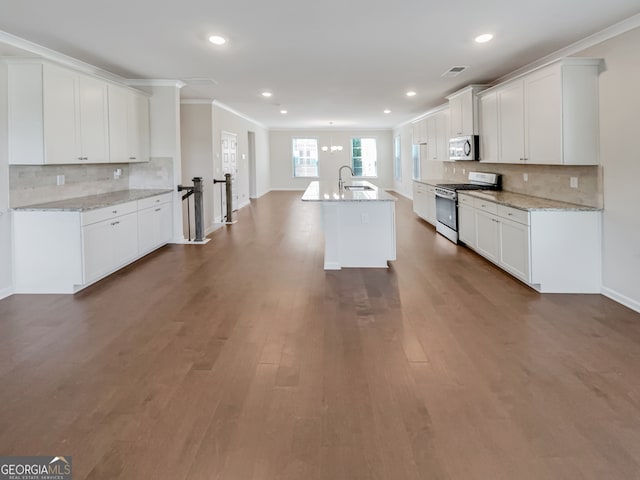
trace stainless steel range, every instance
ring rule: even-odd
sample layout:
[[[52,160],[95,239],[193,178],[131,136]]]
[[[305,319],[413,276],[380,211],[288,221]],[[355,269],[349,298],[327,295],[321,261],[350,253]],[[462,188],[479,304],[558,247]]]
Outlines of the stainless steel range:
[[[435,189],[436,197],[436,231],[455,243],[458,244],[458,196],[457,192],[461,190],[500,190],[501,186],[501,174],[478,172],[469,172],[469,182],[460,184],[438,184]]]

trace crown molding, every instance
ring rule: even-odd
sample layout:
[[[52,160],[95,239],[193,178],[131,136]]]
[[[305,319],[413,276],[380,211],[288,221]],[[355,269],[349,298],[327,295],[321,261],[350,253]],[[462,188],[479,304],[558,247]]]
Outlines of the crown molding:
[[[182,99],[180,100],[180,104],[191,105],[211,105],[213,104],[213,100],[209,99],[193,99],[185,98],[187,99]]]
[[[637,14],[608,27],[585,38],[573,43],[507,74],[490,83],[492,86],[515,78],[530,71],[551,63],[561,58],[570,56],[623,34],[635,28],[640,27],[640,14]]]
[[[112,73],[90,64],[53,50],[0,30],[0,42],[7,44],[39,57],[74,69],[82,72],[121,84],[126,83],[126,79],[118,75]]]
[[[213,100],[211,103],[212,105],[227,111],[239,117],[265,129],[265,130],[269,130],[269,127],[258,121],[232,108],[217,100]]]
[[[180,80],[170,79],[127,79],[123,81],[128,85],[138,87],[142,86],[163,87],[174,87],[180,89],[187,85],[186,83]]]
[[[394,126],[391,130],[395,130],[403,127],[417,122],[427,117],[440,112],[449,108],[449,103],[447,102],[431,109],[423,113],[418,116],[402,122]]]

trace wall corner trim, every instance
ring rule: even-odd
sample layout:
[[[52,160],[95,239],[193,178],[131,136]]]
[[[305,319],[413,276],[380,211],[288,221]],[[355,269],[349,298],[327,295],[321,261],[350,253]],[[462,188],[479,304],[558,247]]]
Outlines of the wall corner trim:
[[[215,106],[222,109],[227,111],[264,129],[269,130],[267,126],[248,116],[230,107],[223,103],[216,100],[214,100],[210,103]]]

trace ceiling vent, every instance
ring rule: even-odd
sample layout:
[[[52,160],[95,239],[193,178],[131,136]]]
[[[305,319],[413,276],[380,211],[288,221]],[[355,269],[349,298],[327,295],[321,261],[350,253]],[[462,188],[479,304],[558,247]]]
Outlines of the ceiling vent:
[[[446,71],[443,75],[442,73],[442,77],[455,77],[457,76],[469,67],[467,66],[455,66]]]

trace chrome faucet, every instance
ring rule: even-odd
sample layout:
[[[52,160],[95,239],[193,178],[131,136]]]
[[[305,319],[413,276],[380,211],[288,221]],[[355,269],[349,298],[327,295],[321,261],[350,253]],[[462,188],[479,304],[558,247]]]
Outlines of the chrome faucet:
[[[343,190],[344,182],[342,178],[342,169],[346,168],[350,170],[351,176],[354,176],[354,173],[351,167],[347,165],[346,165],[339,167],[339,190],[341,191]]]

